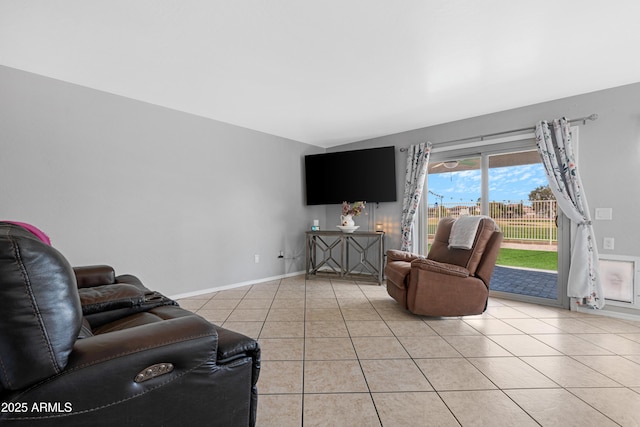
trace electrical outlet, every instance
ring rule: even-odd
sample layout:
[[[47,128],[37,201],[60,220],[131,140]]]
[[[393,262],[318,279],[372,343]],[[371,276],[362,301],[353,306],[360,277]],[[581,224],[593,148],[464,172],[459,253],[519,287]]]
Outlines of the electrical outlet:
[[[256,263],[256,264],[260,262],[260,258],[259,254],[255,254],[254,257],[254,263]]]
[[[603,240],[603,249],[610,250],[614,250],[614,238],[612,237],[605,237]]]

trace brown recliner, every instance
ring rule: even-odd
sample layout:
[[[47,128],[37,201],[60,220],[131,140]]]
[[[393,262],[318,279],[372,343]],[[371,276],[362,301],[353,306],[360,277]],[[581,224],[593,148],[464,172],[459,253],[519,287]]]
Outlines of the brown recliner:
[[[257,390],[256,386],[260,365],[260,347],[255,340],[212,324],[198,315],[181,308],[173,301],[144,287],[136,277],[129,275],[116,276],[111,267],[103,266],[73,269],[59,251],[41,241],[28,231],[14,224],[0,222],[0,325],[0,426],[35,426],[252,426],[256,424]]]
[[[406,252],[395,250],[387,250],[387,261],[385,266],[386,284],[388,294],[404,307],[414,314],[432,316],[459,316],[480,314],[485,311],[489,293],[489,285],[499,251],[503,236],[499,229],[491,218],[483,217],[480,221],[471,249],[463,249],[449,248],[449,239],[455,219],[449,217],[439,220],[433,243],[426,257]]]

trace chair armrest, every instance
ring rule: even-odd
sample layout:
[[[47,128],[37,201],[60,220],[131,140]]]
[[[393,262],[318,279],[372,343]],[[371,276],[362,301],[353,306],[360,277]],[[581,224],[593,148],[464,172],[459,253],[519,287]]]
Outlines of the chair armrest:
[[[404,251],[396,250],[387,250],[387,262],[400,261],[411,262],[416,259],[423,258],[421,255],[416,254]]]
[[[470,275],[469,270],[463,267],[451,264],[443,263],[423,258],[413,260],[411,263],[411,267],[427,271],[431,271],[459,277],[467,277]]]
[[[111,266],[105,265],[94,265],[90,266],[85,266],[73,267],[76,278],[78,288],[85,288],[115,283],[115,271]]]

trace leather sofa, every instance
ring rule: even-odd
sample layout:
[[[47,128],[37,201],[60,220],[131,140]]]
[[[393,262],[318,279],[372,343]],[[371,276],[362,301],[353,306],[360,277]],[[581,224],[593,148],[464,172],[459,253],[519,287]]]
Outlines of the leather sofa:
[[[0,425],[39,426],[254,426],[256,421],[258,376],[260,367],[260,348],[255,340],[212,324],[201,317],[179,307],[177,303],[147,288],[133,275],[116,276],[113,268],[106,266],[72,268],[61,253],[18,225],[0,222],[0,322]]]
[[[451,248],[449,244],[449,240],[455,219],[447,216],[439,221],[431,247],[426,257],[417,254],[396,250],[387,250],[387,261],[385,266],[386,286],[388,294],[404,308],[415,314],[430,316],[459,316],[480,314],[485,311],[489,295],[490,281],[503,238],[503,234],[491,218],[484,217],[480,220],[470,249]]]

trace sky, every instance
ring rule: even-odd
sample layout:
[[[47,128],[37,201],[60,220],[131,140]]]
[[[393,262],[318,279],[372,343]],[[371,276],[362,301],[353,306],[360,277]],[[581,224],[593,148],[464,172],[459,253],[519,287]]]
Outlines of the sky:
[[[518,203],[522,201],[527,205],[530,192],[540,186],[545,186],[548,184],[542,163],[526,165],[494,168],[489,169],[489,197],[490,201]],[[466,171],[430,174],[428,178],[428,204],[432,206],[435,202],[447,204],[452,204],[464,202],[477,202],[481,195],[481,172],[479,169]]]

